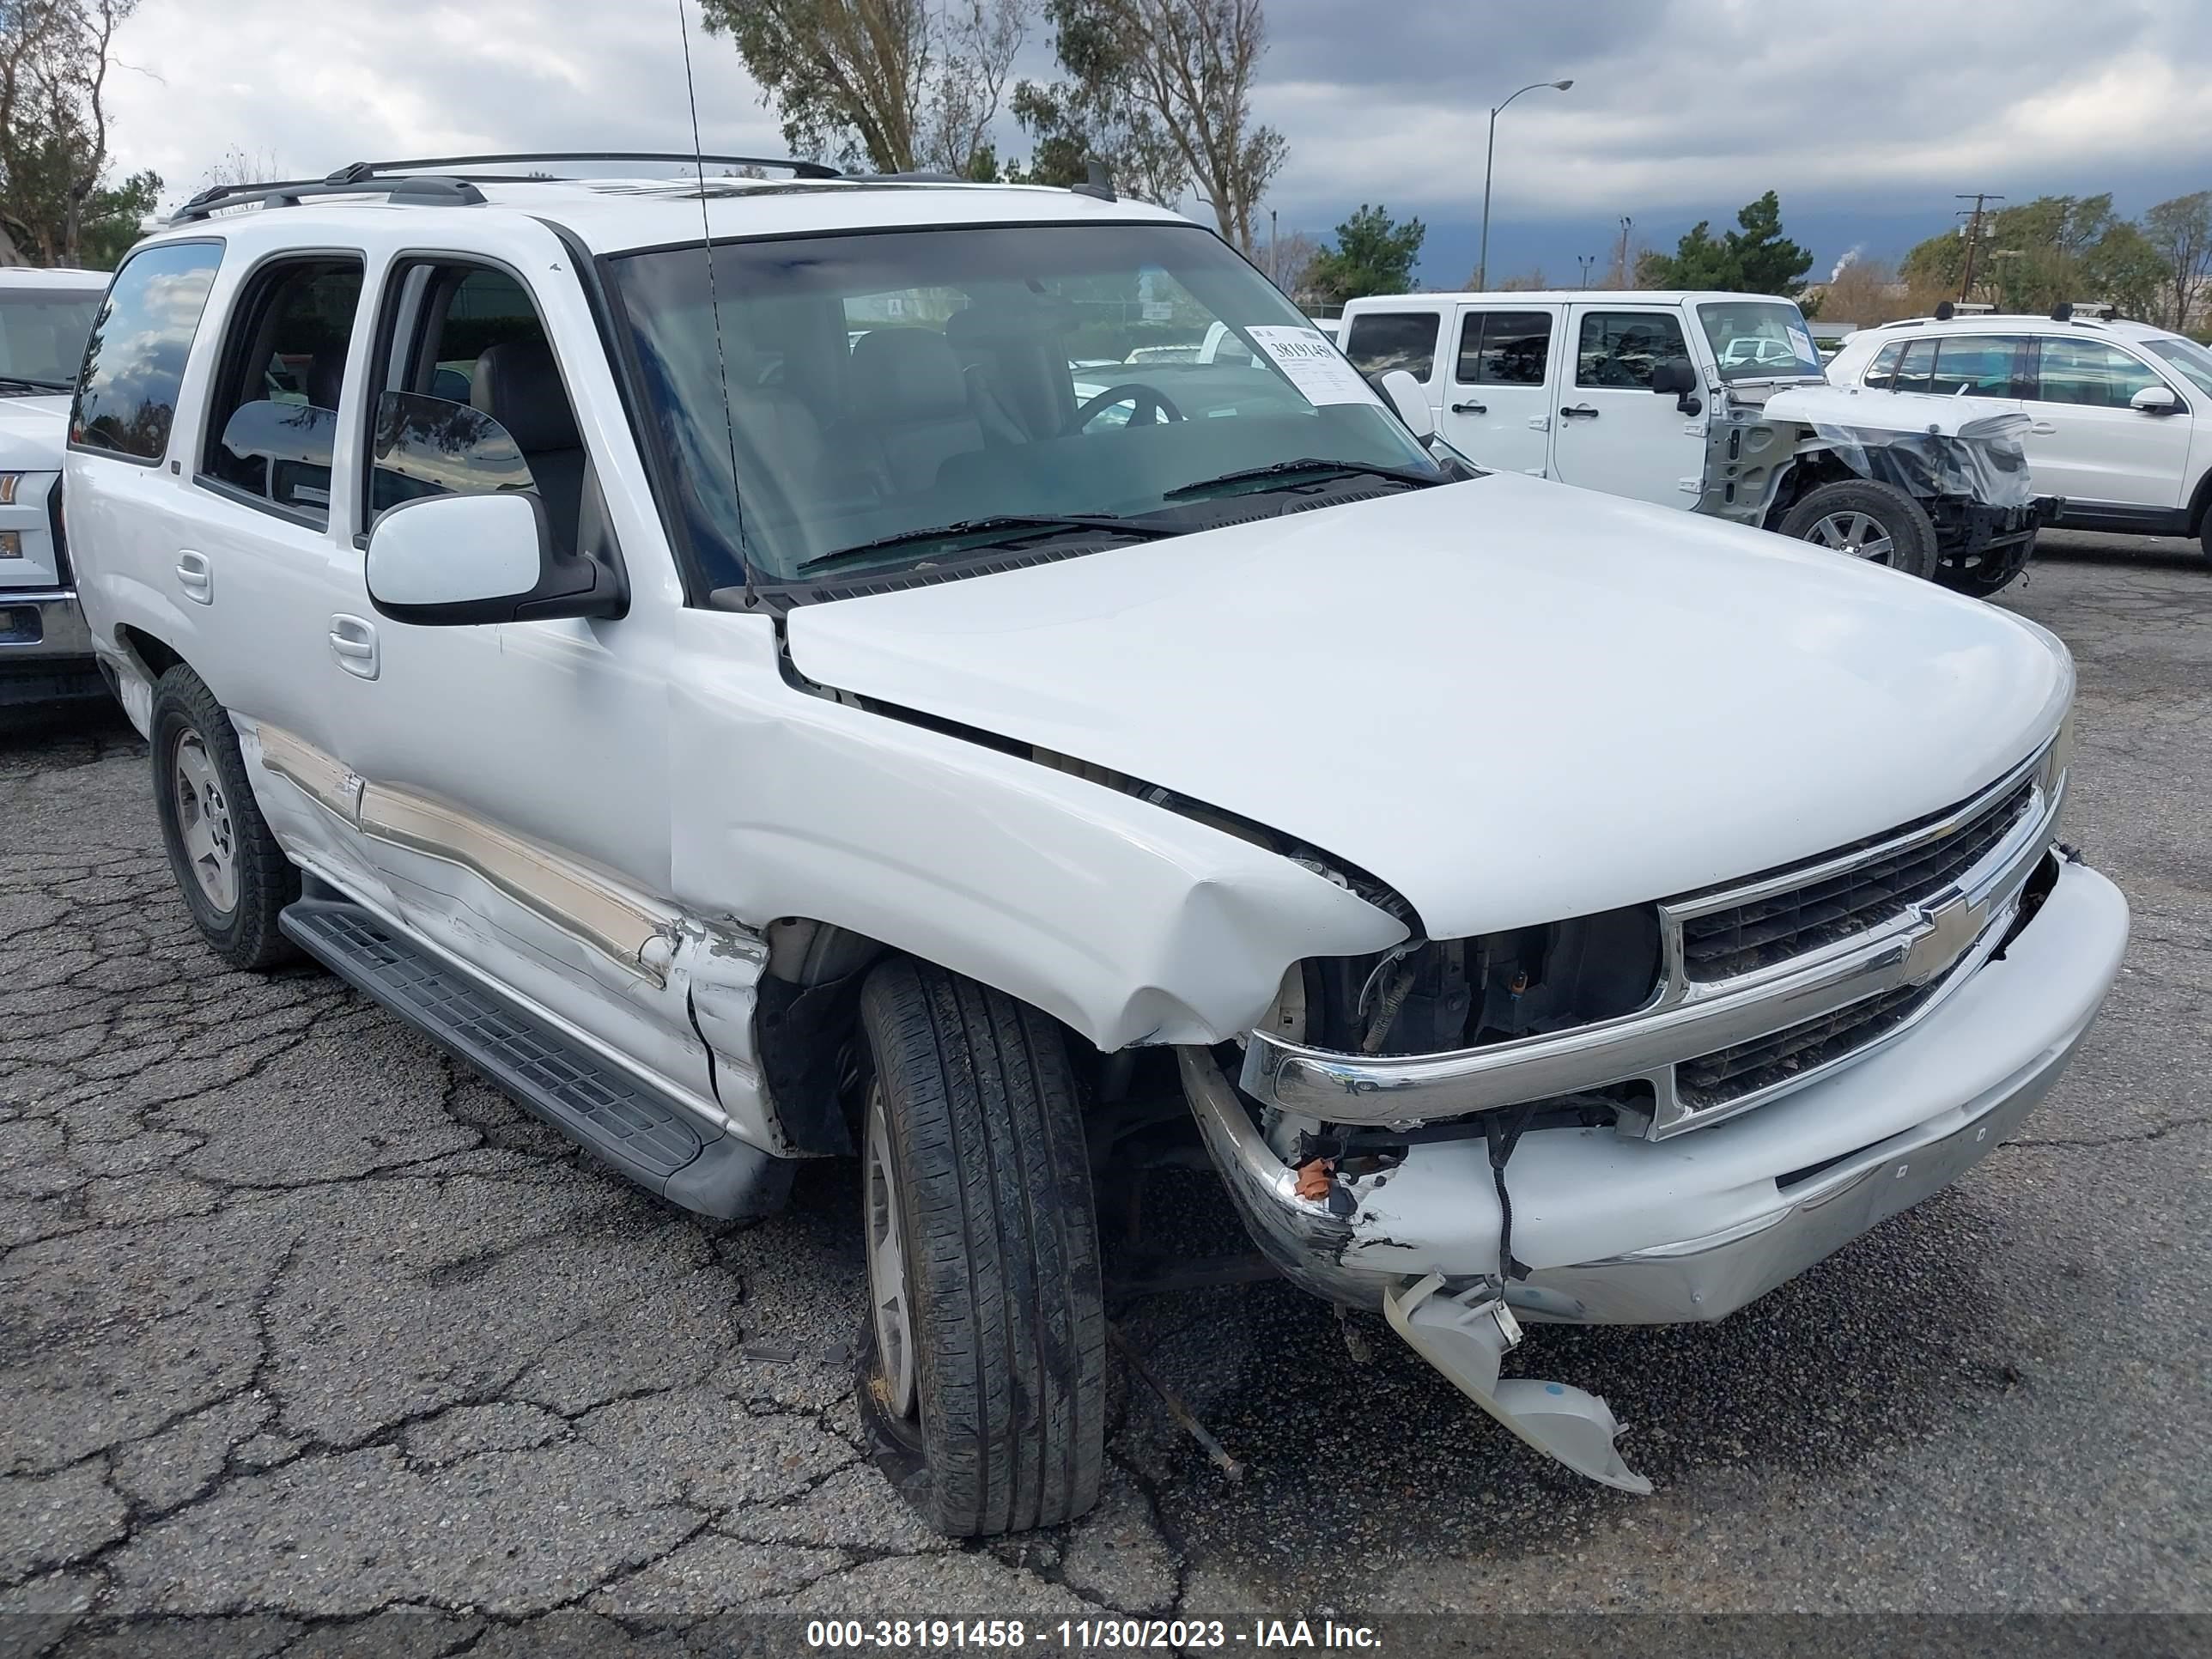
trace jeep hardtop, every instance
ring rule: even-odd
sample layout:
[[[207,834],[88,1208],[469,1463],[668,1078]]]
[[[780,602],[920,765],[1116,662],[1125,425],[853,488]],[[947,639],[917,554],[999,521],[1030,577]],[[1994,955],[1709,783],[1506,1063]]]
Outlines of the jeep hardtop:
[[[2011,1132],[2057,1079],[2118,972],[2128,913],[2114,886],[2055,843],[2069,763],[2070,661],[2051,635],[2001,611],[1753,529],[1438,459],[1277,289],[1209,231],[1111,191],[789,175],[530,159],[385,165],[205,197],[128,256],[94,329],[71,419],[69,526],[94,641],[142,732],[178,887],[216,957],[256,969],[302,950],[477,1066],[617,1172],[704,1216],[770,1213],[799,1159],[855,1158],[867,1265],[857,1391],[885,1470],[936,1527],[972,1534],[1066,1520],[1093,1502],[1103,1470],[1107,1334],[1093,1182],[1202,1146],[1268,1265],[1328,1300],[1376,1314],[1514,1434],[1591,1478],[1638,1492],[1604,1401],[1570,1384],[1499,1376],[1523,1323],[1717,1320],[1955,1178]],[[1212,361],[1147,363],[1145,347],[1206,346]]]

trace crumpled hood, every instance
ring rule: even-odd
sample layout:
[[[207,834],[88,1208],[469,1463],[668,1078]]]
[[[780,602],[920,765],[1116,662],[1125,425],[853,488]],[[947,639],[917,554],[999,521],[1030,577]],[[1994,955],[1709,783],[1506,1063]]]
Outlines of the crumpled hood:
[[[2055,638],[2004,611],[1778,536],[1548,483],[1501,475],[927,587],[801,607],[787,624],[794,665],[814,680],[1098,764],[1272,826],[1385,880],[1414,904],[1431,937],[1457,937],[1650,901],[1818,854],[1955,803],[2027,757],[2056,728],[2071,690],[2071,665]]]
[[[0,397],[0,471],[56,472],[62,469],[70,399],[67,396]]]
[[[1792,386],[1775,392],[1761,405],[1764,418],[1862,430],[1932,434],[1972,441],[2021,435],[2032,424],[2027,414],[2014,410],[1985,414],[1979,403],[1925,393],[1818,384]]]

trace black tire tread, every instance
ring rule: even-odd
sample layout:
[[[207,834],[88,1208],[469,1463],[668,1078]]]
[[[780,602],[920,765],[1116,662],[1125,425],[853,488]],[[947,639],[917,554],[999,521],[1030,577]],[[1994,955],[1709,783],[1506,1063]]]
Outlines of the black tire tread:
[[[1780,534],[1803,540],[1818,520],[1838,510],[1856,510],[1881,514],[1893,537],[1893,554],[1888,568],[1925,580],[1936,576],[1941,556],[1934,523],[1921,505],[1903,490],[1870,479],[1853,478],[1820,484],[1791,506],[1779,525]]]
[[[1095,1504],[1103,1469],[1105,1334],[1095,1219],[1078,1096],[1060,1031],[1042,1013],[964,977],[906,959],[893,959],[870,974],[860,1007],[884,1096],[905,1202],[926,1482],[910,1492],[939,1530],[961,1536],[1019,1530],[1070,1521]]]
[[[156,804],[170,862],[182,896],[209,946],[237,969],[262,971],[297,959],[299,950],[280,929],[278,919],[283,908],[301,896],[300,873],[283,852],[258,809],[229,714],[188,665],[178,664],[163,672],[154,687],[149,726]],[[185,860],[167,769],[169,746],[165,723],[179,717],[199,734],[221,774],[238,843],[239,899],[227,923],[207,906]]]

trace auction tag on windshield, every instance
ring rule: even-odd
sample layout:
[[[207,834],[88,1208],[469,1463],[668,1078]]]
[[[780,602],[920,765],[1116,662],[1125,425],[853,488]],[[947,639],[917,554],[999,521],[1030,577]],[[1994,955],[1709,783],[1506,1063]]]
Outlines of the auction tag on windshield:
[[[1821,361],[1809,331],[1798,324],[1787,325],[1787,332],[1792,344],[1797,352],[1801,362],[1817,364]]]
[[[1246,331],[1308,400],[1316,405],[1356,403],[1376,404],[1379,401],[1355,368],[1331,343],[1318,331],[1292,325],[1254,325]]]

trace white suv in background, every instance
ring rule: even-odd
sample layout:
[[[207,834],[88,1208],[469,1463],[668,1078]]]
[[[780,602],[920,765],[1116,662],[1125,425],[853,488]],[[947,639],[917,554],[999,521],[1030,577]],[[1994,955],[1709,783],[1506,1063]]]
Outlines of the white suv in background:
[[[1832,383],[1952,396],[1992,411],[2019,410],[2032,417],[2025,443],[2035,490],[2065,499],[2058,523],[2077,529],[2200,538],[2212,558],[2212,351],[2177,333],[2133,322],[2053,316],[1996,314],[1904,320],[1860,331],[1850,337],[1827,368]]]

